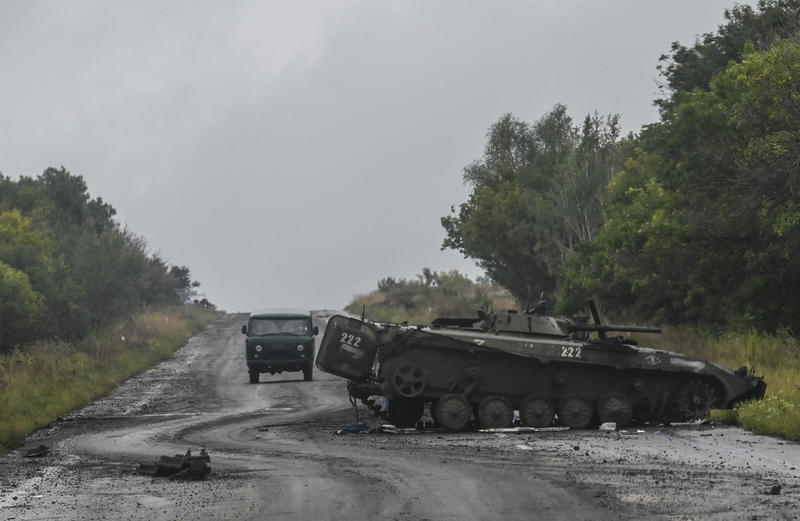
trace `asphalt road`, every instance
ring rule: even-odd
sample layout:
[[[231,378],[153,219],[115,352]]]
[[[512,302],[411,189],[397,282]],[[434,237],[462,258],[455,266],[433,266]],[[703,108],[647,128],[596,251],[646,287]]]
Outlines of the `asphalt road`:
[[[249,384],[243,357],[242,315],[227,315],[188,343],[175,358],[125,383],[109,396],[31,436],[24,447],[0,460],[0,520],[212,520],[313,519],[488,520],[720,519],[743,520],[800,519],[800,447],[794,443],[751,434],[736,428],[709,425],[649,426],[617,432],[579,431],[514,434],[473,432],[453,434],[431,431],[402,434],[337,434],[338,429],[355,420],[342,380],[316,370],[313,382],[304,382],[301,372],[262,377],[261,384]],[[201,448],[209,450],[212,474],[206,481],[173,480],[139,474],[139,464]],[[26,457],[24,452],[42,444],[50,450],[44,457]],[[376,427],[382,422],[361,408],[361,419]]]

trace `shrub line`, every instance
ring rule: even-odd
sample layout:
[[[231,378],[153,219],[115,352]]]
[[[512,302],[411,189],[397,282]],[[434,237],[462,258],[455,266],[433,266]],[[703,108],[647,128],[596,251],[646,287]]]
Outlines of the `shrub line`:
[[[143,312],[129,319],[94,333],[79,342],[67,343],[59,340],[41,341],[0,357],[0,456],[22,443],[27,436],[62,416],[82,407],[107,394],[123,381],[169,358],[194,335],[220,316],[219,312],[196,305],[184,305]]]

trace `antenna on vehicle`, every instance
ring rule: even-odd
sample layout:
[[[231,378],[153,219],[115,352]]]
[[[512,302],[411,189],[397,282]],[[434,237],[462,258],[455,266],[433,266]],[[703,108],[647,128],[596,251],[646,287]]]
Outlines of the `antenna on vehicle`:
[[[601,325],[598,311],[596,306],[593,300],[588,300],[588,306],[590,310],[593,319],[596,325]],[[606,337],[605,331],[601,330],[598,330],[598,335],[601,339],[605,339]]]
[[[361,321],[365,321],[365,311],[366,307],[365,303],[363,304],[362,305],[362,310]]]
[[[522,313],[528,313],[530,308],[531,289],[530,285],[527,285],[527,292],[525,305],[522,311]]]

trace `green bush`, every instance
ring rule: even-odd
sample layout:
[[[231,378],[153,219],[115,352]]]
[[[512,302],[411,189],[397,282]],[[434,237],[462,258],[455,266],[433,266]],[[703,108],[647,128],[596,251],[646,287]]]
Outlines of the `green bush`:
[[[769,394],[763,401],[753,401],[742,404],[735,409],[736,416],[735,420],[744,428],[760,434],[777,434],[791,440],[800,441],[800,393],[792,394],[782,391]]]
[[[0,454],[18,445],[28,435],[57,418],[87,404],[110,391],[121,382],[168,358],[193,335],[219,316],[218,312],[198,306],[176,306],[157,311],[144,313],[91,335],[80,342],[70,343],[55,341],[40,342],[0,357]]]

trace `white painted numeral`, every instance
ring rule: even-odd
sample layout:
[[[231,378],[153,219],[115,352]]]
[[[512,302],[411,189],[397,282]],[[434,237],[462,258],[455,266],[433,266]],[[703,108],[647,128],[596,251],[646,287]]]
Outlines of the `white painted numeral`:
[[[561,357],[570,358],[581,358],[581,347],[567,346],[562,346],[561,353]]]
[[[355,347],[359,347],[362,340],[362,338],[349,333],[343,332],[340,338],[340,343],[350,345]]]

